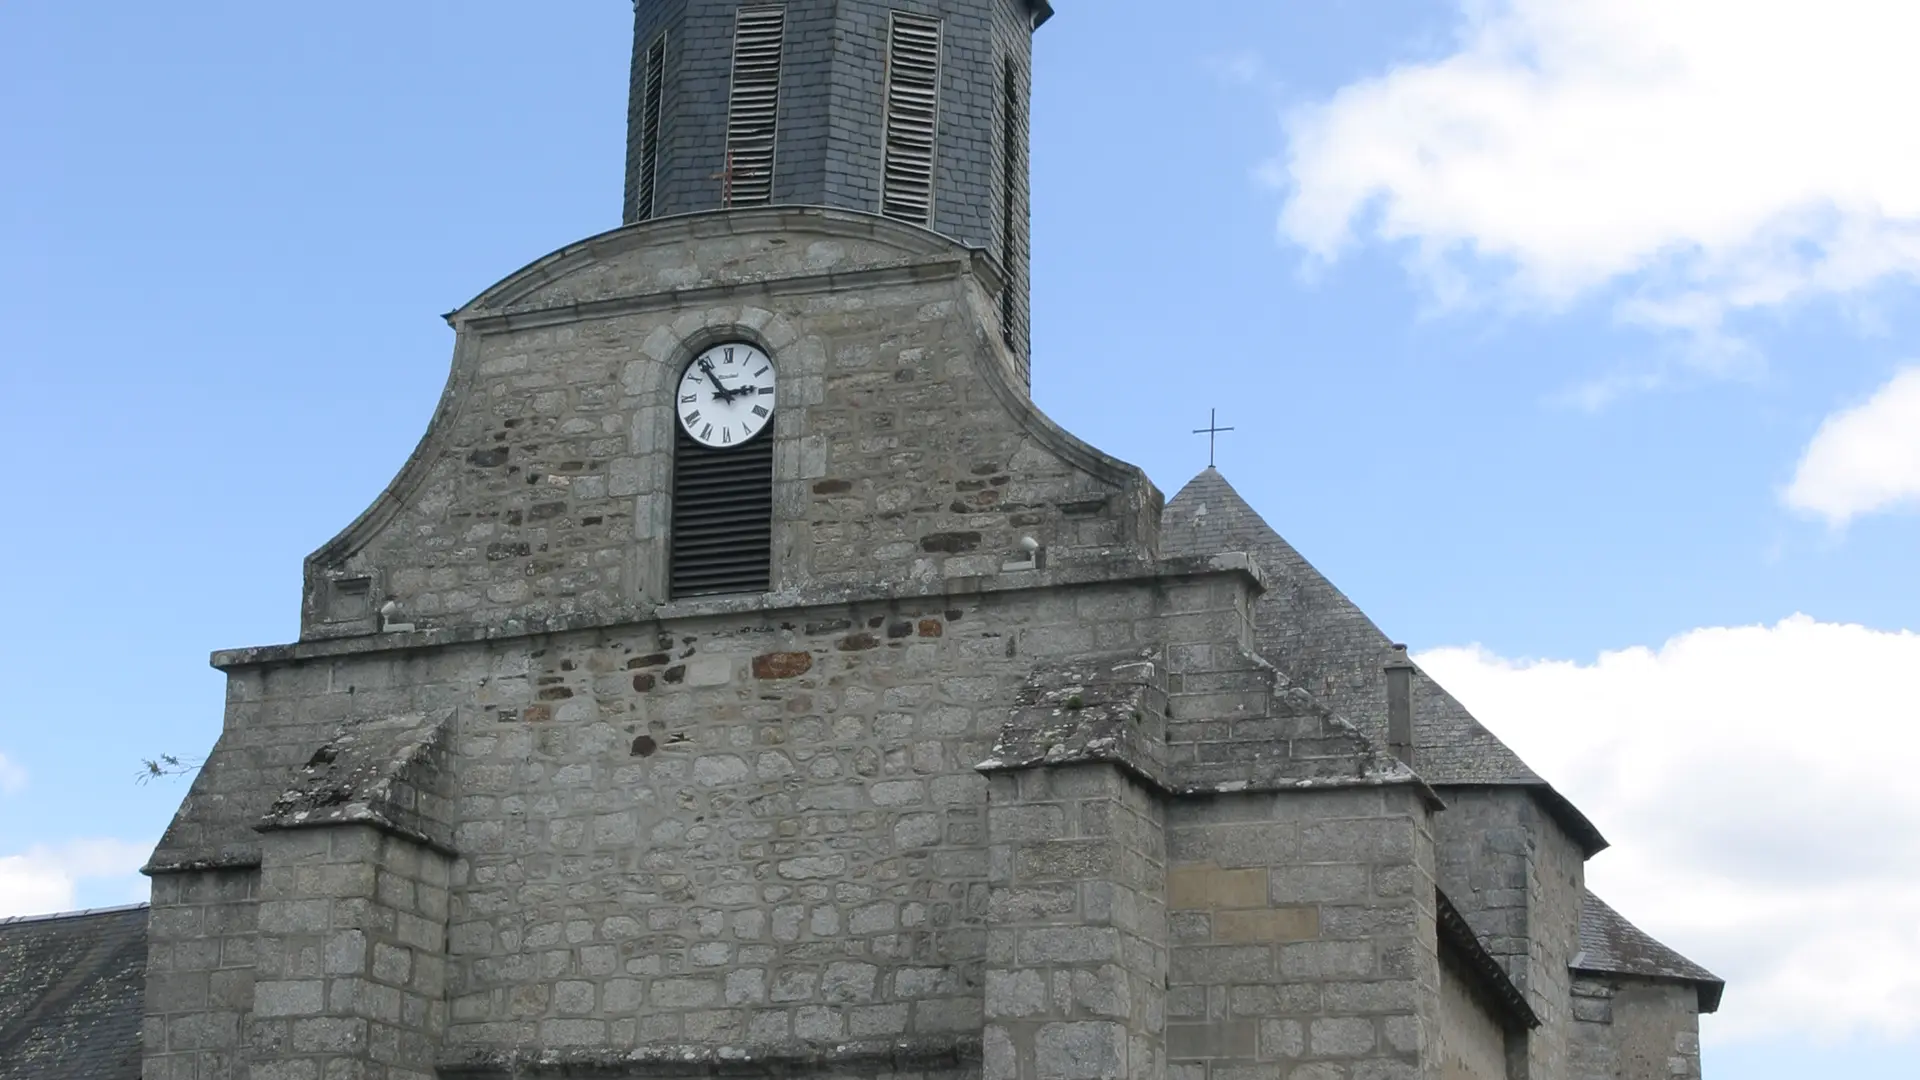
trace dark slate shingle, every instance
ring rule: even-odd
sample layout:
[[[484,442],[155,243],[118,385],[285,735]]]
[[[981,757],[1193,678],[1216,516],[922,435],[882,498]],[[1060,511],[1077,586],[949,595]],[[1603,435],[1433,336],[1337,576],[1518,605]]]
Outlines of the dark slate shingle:
[[[1384,667],[1392,657],[1392,639],[1253,510],[1216,469],[1209,467],[1186,485],[1165,507],[1160,533],[1163,556],[1201,556],[1236,550],[1250,554],[1267,576],[1268,589],[1256,605],[1256,635],[1258,650],[1295,685],[1307,690],[1383,746],[1387,740]],[[1593,824],[1423,671],[1416,671],[1415,770],[1433,786],[1526,786],[1536,791],[1551,813],[1591,856],[1607,845]]]
[[[1584,895],[1579,932],[1580,949],[1568,966],[1574,970],[1601,974],[1624,975],[1694,983],[1698,988],[1701,1013],[1717,1011],[1724,986],[1723,980],[1646,934],[1591,892]]]
[[[0,920],[0,1080],[134,1080],[140,1075],[143,996],[147,950],[148,907],[144,905]]]

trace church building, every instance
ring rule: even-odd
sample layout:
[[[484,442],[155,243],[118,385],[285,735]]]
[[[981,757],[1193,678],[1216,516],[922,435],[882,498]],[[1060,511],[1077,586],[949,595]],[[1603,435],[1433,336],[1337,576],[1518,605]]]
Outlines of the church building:
[[[0,1076],[142,1076],[150,1080],[359,1080],[762,1077],[880,1080],[1662,1080],[1699,1078],[1698,1016],[1718,1008],[1721,981],[1638,930],[1584,887],[1583,864],[1607,844],[1596,825],[1468,713],[1209,468],[1167,500],[1142,471],[1058,427],[1029,397],[1029,333],[1028,120],[1032,34],[1066,32],[1045,0],[638,0],[635,12],[623,224],[517,269],[447,317],[456,335],[448,384],[416,450],[360,517],[306,559],[298,641],[214,653],[228,686],[222,733],[151,859],[144,976],[117,1017],[61,979],[95,922],[130,949],[125,911],[0,924]],[[123,1064],[72,1065],[83,1044]]]

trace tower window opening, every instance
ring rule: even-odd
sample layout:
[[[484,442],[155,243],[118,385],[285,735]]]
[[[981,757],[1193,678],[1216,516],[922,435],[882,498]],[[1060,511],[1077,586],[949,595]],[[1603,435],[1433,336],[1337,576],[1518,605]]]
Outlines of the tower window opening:
[[[724,169],[721,174],[723,206],[765,205],[772,201],[780,74],[786,9],[784,5],[741,6],[736,15]]]
[[[888,47],[881,210],[883,215],[925,226],[931,225],[934,199],[933,184],[936,154],[942,26],[939,20],[893,12],[891,19]]]
[[[778,386],[774,360],[752,342],[733,340],[712,345],[693,357],[682,370],[671,400],[676,420],[669,533],[670,595],[675,598],[714,594],[766,592],[770,584],[773,489],[773,422]]]

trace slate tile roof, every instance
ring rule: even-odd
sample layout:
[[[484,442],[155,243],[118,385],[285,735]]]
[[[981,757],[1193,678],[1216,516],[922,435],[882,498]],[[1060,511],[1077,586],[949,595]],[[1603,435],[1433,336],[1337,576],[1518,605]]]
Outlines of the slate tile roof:
[[[140,1074],[143,995],[147,954],[148,907],[144,905],[0,920],[0,1080],[135,1080]]]
[[[1161,529],[1162,556],[1197,556],[1237,550],[1251,555],[1267,577],[1268,590],[1258,602],[1255,629],[1258,651],[1293,683],[1317,697],[1383,746],[1387,742],[1384,667],[1392,657],[1392,639],[1253,510],[1216,469],[1209,467],[1186,485],[1165,507]],[[1608,845],[1595,826],[1425,672],[1416,670],[1415,770],[1433,786],[1525,786],[1535,789],[1549,810],[1591,856]]]
[[[1724,986],[1723,980],[1653,938],[1635,926],[1593,893],[1586,892],[1584,899],[1579,930],[1580,948],[1568,966],[1574,970],[1600,974],[1625,975],[1694,983],[1698,988],[1701,1013],[1717,1011]]]

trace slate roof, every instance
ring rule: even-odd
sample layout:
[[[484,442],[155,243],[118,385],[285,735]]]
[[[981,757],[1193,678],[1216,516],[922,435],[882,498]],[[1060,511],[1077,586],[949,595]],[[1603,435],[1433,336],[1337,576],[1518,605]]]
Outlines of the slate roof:
[[[0,1080],[135,1080],[140,1074],[143,993],[147,955],[148,907],[144,905],[0,920]]]
[[[1580,949],[1568,965],[1574,970],[1601,974],[1626,975],[1694,983],[1698,989],[1700,1012],[1711,1013],[1717,1010],[1724,987],[1724,981],[1653,938],[1635,926],[1593,893],[1587,892],[1584,898],[1579,931]]]
[[[1294,684],[1310,692],[1382,745],[1386,744],[1385,665],[1393,658],[1392,639],[1253,510],[1216,469],[1209,467],[1186,485],[1164,508],[1161,529],[1162,556],[1196,556],[1236,550],[1250,554],[1267,576],[1268,589],[1257,603],[1255,636],[1258,650]],[[1591,856],[1608,845],[1595,826],[1429,676],[1416,668],[1415,770],[1433,786],[1525,786],[1535,789],[1550,811]]]

